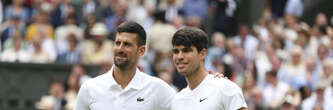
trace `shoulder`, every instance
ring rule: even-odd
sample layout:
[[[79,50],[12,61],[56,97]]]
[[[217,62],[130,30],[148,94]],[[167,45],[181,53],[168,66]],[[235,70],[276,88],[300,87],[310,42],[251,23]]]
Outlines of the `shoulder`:
[[[94,88],[102,86],[108,84],[107,80],[108,74],[109,73],[105,73],[105,74],[100,75],[94,78],[86,80],[82,85],[83,88]]]
[[[155,90],[162,94],[162,93],[165,94],[172,95],[176,94],[176,91],[168,84],[164,81],[159,78],[152,76],[151,76],[147,74],[143,73],[144,75],[147,79],[148,80],[150,80],[150,83],[148,84],[151,84],[153,88],[157,88]]]
[[[227,79],[223,78],[218,78],[210,77],[209,85],[214,85],[212,86],[218,89],[219,89],[220,93],[222,93],[222,95],[230,96],[240,93],[242,93],[242,91],[240,87],[235,83]]]
[[[142,72],[140,73],[143,79],[144,80],[150,84],[156,87],[161,88],[166,88],[170,87],[171,88],[167,83],[159,78],[152,76],[149,75],[145,73]]]

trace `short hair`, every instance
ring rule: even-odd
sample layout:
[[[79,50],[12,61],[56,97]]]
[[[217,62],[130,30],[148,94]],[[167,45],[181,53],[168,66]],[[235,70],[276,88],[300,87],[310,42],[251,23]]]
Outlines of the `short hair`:
[[[135,22],[131,22],[132,21],[128,22],[124,22],[119,25],[116,31],[118,33],[126,32],[130,33],[134,33],[137,34],[137,42],[138,46],[141,46],[146,44],[146,33],[143,27],[139,24]]]
[[[268,71],[267,74],[267,75],[271,76],[275,78],[277,78],[277,71],[275,70],[270,70],[272,71]]]
[[[177,31],[174,35],[172,39],[172,44],[173,46],[178,45],[182,45],[186,47],[195,46],[199,53],[203,48],[206,48],[207,50],[208,44],[208,37],[206,33],[200,29],[198,28],[190,27],[186,27]]]

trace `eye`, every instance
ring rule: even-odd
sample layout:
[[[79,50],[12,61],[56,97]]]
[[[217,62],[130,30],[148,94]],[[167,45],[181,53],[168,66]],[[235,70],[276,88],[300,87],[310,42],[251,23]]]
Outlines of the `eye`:
[[[175,54],[178,54],[179,52],[179,50],[178,49],[174,49],[171,51]]]
[[[131,43],[125,42],[124,45],[127,46],[131,46]]]
[[[118,47],[121,43],[119,41],[116,41],[115,43]]]

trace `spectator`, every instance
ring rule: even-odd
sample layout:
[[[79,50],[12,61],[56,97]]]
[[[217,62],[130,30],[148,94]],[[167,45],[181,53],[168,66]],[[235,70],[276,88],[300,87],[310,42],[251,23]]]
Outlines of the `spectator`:
[[[306,86],[310,88],[311,91],[314,90],[315,84],[318,82],[319,78],[319,72],[317,68],[316,70],[315,59],[313,57],[309,57],[305,59],[308,59],[304,62],[306,62],[306,76],[307,84]]]
[[[1,57],[1,61],[6,62],[27,62],[28,58],[28,54],[26,50],[25,49],[24,47],[23,49],[24,42],[20,34],[20,32],[16,32],[12,38],[11,37],[12,44],[11,42],[12,46],[11,47],[4,50],[3,53]]]
[[[184,12],[180,9],[181,8],[177,6],[176,1],[177,0],[166,0],[166,6],[167,4],[165,11],[165,18],[167,22],[171,22],[172,21],[178,16],[183,14]]]
[[[2,23],[4,17],[3,14],[3,5],[1,0],[0,3],[0,23]]]
[[[322,77],[323,77],[323,63],[327,57],[328,53],[327,47],[324,45],[319,45],[318,49],[317,50],[316,65],[318,70],[317,71],[319,72],[319,76]]]
[[[312,110],[316,108],[320,108],[325,110],[329,110],[332,109],[330,104],[331,104],[332,100],[332,98],[328,97],[324,97],[324,93],[326,86],[325,82],[321,81],[319,81],[316,85],[315,89],[315,93],[314,93],[308,98],[303,101],[301,106],[302,108],[302,110]]]
[[[252,91],[253,93],[254,89],[258,89],[256,86],[256,81],[253,75],[251,74],[247,74],[243,76],[245,77],[243,82],[241,86],[244,96],[244,97],[246,101],[246,102],[250,103],[252,101],[251,96],[252,98]]]
[[[25,39],[30,42],[35,37],[36,37],[40,30],[45,30],[46,37],[48,37],[52,39],[53,39],[53,33],[54,35],[53,28],[49,23],[48,20],[49,22],[49,15],[47,13],[43,12],[40,12],[38,13],[34,16],[34,20],[33,23],[28,26],[26,32]]]
[[[290,59],[286,62],[288,63],[283,64],[279,71],[279,79],[289,84],[293,88],[297,90],[299,90],[300,87],[306,85],[306,79],[305,74],[306,76],[305,70],[306,72],[305,68],[303,52],[302,48],[298,46],[295,46],[294,48],[290,50],[290,56],[289,54]]]
[[[48,29],[50,29],[48,25],[39,25],[37,29],[36,27],[36,36],[33,37],[34,40],[38,40],[40,42],[39,45],[41,45],[41,49],[47,53],[48,55],[48,57],[50,61],[47,62],[54,62],[56,60],[57,54],[56,48],[55,45],[54,40],[49,37],[48,36],[50,32],[49,32],[50,30]],[[32,45],[29,46],[28,49],[29,52],[33,52],[35,48],[33,46],[33,42],[35,41],[30,42]]]
[[[83,16],[81,17],[86,17],[87,15],[95,13],[95,12],[98,7],[98,6],[95,0],[84,0],[82,6],[82,14]]]
[[[301,104],[302,98],[301,94],[298,90],[294,89],[289,89],[286,94],[283,98],[283,102],[284,101],[282,104],[285,102],[287,102],[291,104],[292,105],[288,108],[295,108],[300,106]]]
[[[56,4],[56,8],[52,11],[50,16],[51,18],[51,23],[54,28],[58,27],[59,26],[64,24],[66,18],[70,15],[75,15],[75,9],[73,5],[72,4],[72,0],[61,0],[59,4]],[[77,21],[79,21],[78,19]]]
[[[331,84],[326,88],[324,92],[324,96],[326,99],[328,103],[327,104],[326,106],[325,104],[325,109],[332,109],[333,107],[333,96],[332,98],[333,92],[333,82],[331,82]]]
[[[264,101],[262,92],[260,88],[258,87],[256,87],[252,89],[250,96],[250,100],[251,101],[247,102],[248,106],[248,109],[251,110],[264,110]]]
[[[303,13],[304,7],[302,1],[303,0],[287,0],[286,6],[285,9],[285,14],[290,14],[294,15],[298,17],[301,17]]]
[[[186,21],[187,21],[186,24],[190,27],[195,27],[203,29],[205,27],[202,27],[202,20],[197,16],[191,16],[187,18]]]
[[[63,110],[64,104],[65,106],[66,100],[64,98],[64,87],[62,82],[56,81],[52,81],[54,82],[51,82],[49,91],[49,95],[41,97],[41,100],[36,104],[36,108],[40,110]]]
[[[214,17],[212,21],[213,25],[213,29],[214,31],[218,31],[223,33],[227,36],[231,36],[235,34],[236,34],[236,24],[235,15],[234,15],[237,8],[237,5],[235,0],[210,0],[211,2],[210,4],[213,10],[213,17]]]
[[[282,104],[283,100],[283,98],[286,94],[289,89],[289,85],[283,82],[278,80],[277,75],[277,71],[275,71],[273,70],[266,73],[266,80],[269,84],[268,86],[264,88],[263,92],[265,104],[266,107],[270,109],[276,109]]]
[[[323,63],[323,71],[322,75],[319,80],[322,81],[326,82],[326,86],[328,86],[332,83],[330,82],[333,82],[333,59],[326,59]]]
[[[297,27],[298,23],[296,22],[298,22],[296,16],[287,14],[287,15],[284,16],[286,28],[282,31],[284,31],[285,38],[284,38],[286,45],[285,49],[287,50],[291,49],[294,45],[294,41],[298,38],[297,31]]]
[[[206,19],[208,10],[208,4],[206,0],[184,0],[183,6],[182,9],[184,11],[184,15],[185,19],[186,19],[196,16],[201,20],[202,20]]]
[[[241,25],[239,29],[239,34],[235,37],[234,38],[235,43],[245,49],[245,54],[246,58],[251,59],[252,59],[252,58],[257,47],[259,43],[257,39],[258,38],[256,38],[249,33],[250,31],[248,26],[246,25]]]
[[[173,25],[177,30],[181,28],[185,27],[184,19],[182,15],[179,15],[175,17],[172,22]]]
[[[150,32],[148,36],[147,43],[149,47],[149,51],[156,51],[157,54],[167,54],[171,51],[172,47],[171,43],[172,36],[176,31],[175,27],[173,27],[173,25],[167,23],[164,16],[165,15],[164,12],[158,12],[154,14],[155,18],[155,22],[152,26]]]
[[[155,8],[154,6],[149,5],[148,6],[149,2],[148,0],[134,0],[128,4],[131,5],[127,8],[129,8],[128,10],[127,17],[129,20],[137,22],[143,26],[145,30],[150,30],[151,27],[154,22],[153,17],[152,18]],[[151,1],[153,0],[149,0]]]
[[[320,12],[316,15],[315,19],[314,24],[312,28],[312,30],[315,36],[316,35],[317,35],[319,31],[319,27],[325,26],[329,24],[328,23],[327,17],[324,13]]]
[[[62,54],[59,55],[57,59],[60,62],[71,64],[76,64],[80,63],[81,59],[81,50],[79,45],[79,41],[75,35],[73,34],[69,34],[67,38],[67,40],[66,42],[70,43],[69,44],[69,49]]]
[[[23,0],[13,0],[13,4],[10,5],[5,8],[5,15],[4,13],[5,19],[9,19],[14,16],[17,16],[20,20],[25,21],[29,21],[29,16],[28,9],[23,6]]]
[[[83,43],[82,58],[82,62],[85,64],[100,64],[104,61],[108,61],[112,62],[113,55],[114,55],[112,50],[113,46],[113,42],[112,41],[107,39],[108,32],[106,27],[105,24],[101,23],[96,23],[92,29],[90,30],[90,34],[93,35],[94,38],[90,40],[88,40]]]
[[[242,84],[243,80],[246,70],[247,67],[246,67],[249,62],[250,62],[249,59],[246,58],[244,48],[240,47],[241,46],[236,46],[231,52],[233,59],[232,57],[232,62],[231,66],[233,70],[236,73],[234,74],[233,75],[233,80],[238,84]]]
[[[114,4],[114,14],[110,16],[107,16],[105,20],[105,21],[107,27],[107,31],[108,29],[111,34],[112,34],[111,39],[114,40],[114,36],[116,28],[115,30],[115,28],[123,22],[129,19],[126,18],[128,6],[127,2],[120,0],[119,0],[115,6]]]
[[[71,75],[70,73],[69,79],[68,77],[67,84],[68,88],[65,93],[64,96],[64,98],[66,101],[67,102],[64,108],[66,109],[64,110],[72,110],[74,109],[74,105],[77,97],[77,93],[78,93],[80,87],[79,80],[80,77],[77,75],[72,73]]]
[[[101,0],[100,5],[102,5],[98,8],[97,9],[95,13],[96,14],[96,20],[99,21],[105,21],[106,18],[110,16],[113,16],[115,12],[114,13],[114,8],[117,3],[120,0]],[[87,16],[94,16],[95,18],[95,15],[93,14],[89,14],[91,15],[88,15],[84,18],[86,18],[85,21],[87,20]]]
[[[63,25],[58,27],[55,31],[55,38],[57,50],[58,54],[62,54],[66,51],[69,51],[70,46],[68,41],[67,38],[70,34],[74,34],[76,41],[77,39],[77,44],[79,44],[79,42],[83,40],[83,30],[77,26],[75,20],[74,16],[68,16],[66,19],[66,23]]]
[[[32,5],[30,9],[29,15],[32,16],[36,16],[34,15],[38,14],[39,11],[43,11],[44,12],[49,13],[51,12],[53,8],[50,2],[51,1],[39,0],[32,0],[32,4],[30,5]]]
[[[87,75],[85,70],[83,66],[78,64],[77,64],[73,66],[72,67],[71,74],[73,74],[73,75],[78,77],[79,82],[79,86],[80,86],[86,81],[90,79],[91,79],[91,77]]]
[[[49,54],[45,51],[42,49],[41,44],[41,39],[39,37],[35,37],[32,42],[33,48],[30,54],[30,57],[28,59],[29,62],[36,63],[51,63],[51,58]]]
[[[207,51],[207,55],[205,60],[205,64],[206,70],[208,70],[216,72],[216,68],[214,66],[214,62],[215,60],[222,61],[225,54],[226,54],[226,50],[224,44],[225,46],[225,38],[224,34],[219,32],[215,32],[212,36],[212,39],[211,39],[213,46],[209,47]]]
[[[20,31],[18,32],[24,33],[25,23],[22,21],[21,20],[18,16],[13,16],[9,18],[10,19],[6,21],[2,24],[0,33],[1,33],[1,42],[0,44],[3,45],[6,41],[6,40],[11,38],[13,35],[15,31]]]
[[[84,38],[84,40],[89,40],[93,38],[93,37],[90,33],[91,30],[96,22],[96,19],[94,15],[87,15],[86,19],[85,20],[84,25],[82,26],[84,30],[83,36]]]

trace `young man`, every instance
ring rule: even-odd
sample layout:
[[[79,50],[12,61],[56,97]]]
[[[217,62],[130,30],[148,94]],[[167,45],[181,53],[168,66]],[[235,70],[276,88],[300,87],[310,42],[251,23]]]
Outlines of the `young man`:
[[[175,95],[175,91],[167,84],[163,81],[157,78],[152,77],[142,72],[137,69],[138,60],[145,53],[146,34],[142,26],[134,22],[123,22],[117,29],[117,31],[114,46],[114,65],[109,72],[87,81],[81,86],[78,96],[76,104],[74,110],[161,110],[170,109],[170,104],[174,95]]]
[[[205,32],[199,29],[195,28],[184,28],[177,31],[174,35],[172,40],[173,48],[173,60],[176,67],[179,73],[185,76],[186,80],[188,84],[188,87],[183,89],[182,91],[176,94],[172,102],[171,110],[246,110],[247,106],[244,99],[241,89],[234,83],[229,80],[222,78],[215,78],[207,73],[204,68],[204,59],[206,55],[206,51],[208,42],[208,38]]]

